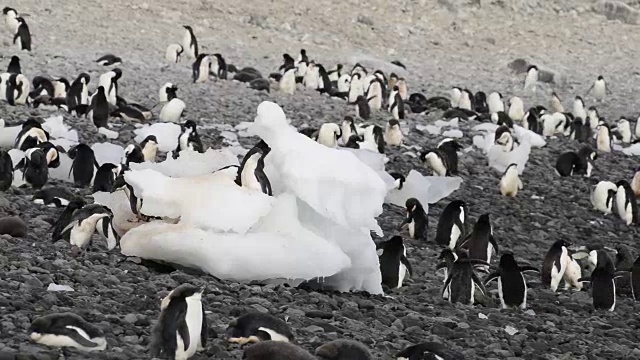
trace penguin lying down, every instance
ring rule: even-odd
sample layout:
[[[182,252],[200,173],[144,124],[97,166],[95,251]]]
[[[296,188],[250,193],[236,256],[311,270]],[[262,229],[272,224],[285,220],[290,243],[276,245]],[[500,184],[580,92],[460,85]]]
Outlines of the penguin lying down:
[[[39,344],[55,347],[72,347],[80,350],[89,351],[101,351],[106,349],[107,343],[102,330],[94,326],[86,321],[78,315],[71,313],[55,313],[36,318],[32,323],[28,331],[30,339]]]

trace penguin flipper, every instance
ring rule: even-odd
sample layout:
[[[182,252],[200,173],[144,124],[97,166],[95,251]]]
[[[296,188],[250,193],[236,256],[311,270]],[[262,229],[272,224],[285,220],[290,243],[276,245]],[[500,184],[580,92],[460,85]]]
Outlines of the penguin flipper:
[[[15,46],[16,41],[19,37],[19,32],[16,32],[15,36],[14,34],[13,42],[12,42]]]
[[[413,276],[413,271],[411,265],[406,256],[402,255],[400,261],[401,259],[401,263],[404,264],[408,271],[410,276]]]
[[[592,281],[591,277],[582,277],[578,279],[577,282],[590,282]]]
[[[446,280],[443,286],[442,293],[443,298],[445,294],[445,292],[450,284],[452,279],[452,275],[451,272],[449,272]]]
[[[412,220],[412,216],[411,215],[406,217],[405,218],[402,223],[398,226],[398,230],[402,230],[403,229],[405,225],[409,224]]]
[[[178,335],[182,338],[183,342],[184,350],[188,349],[190,345],[190,338],[188,326],[185,318],[182,318],[177,325],[177,331]],[[186,315],[186,310],[185,312],[185,317]]]
[[[73,220],[63,228],[60,232],[60,234],[63,234],[71,230],[75,225],[80,223],[80,221],[78,220]]]
[[[496,280],[500,277],[500,273],[498,272],[494,272],[490,274],[489,274],[485,280],[484,283],[485,286],[489,284],[491,281]]]
[[[78,331],[82,329],[76,330],[76,327],[67,325],[62,331],[60,335],[66,336],[70,338],[77,343],[82,346],[92,348],[99,345],[82,336]]]
[[[521,273],[530,272],[535,272],[539,273],[541,272],[538,268],[531,266],[520,266],[519,268]]]
[[[436,267],[436,272],[444,268],[448,268],[448,266],[446,262],[443,262],[439,263]]]
[[[496,254],[499,254],[499,247],[496,240],[495,239],[491,234],[489,237],[489,241],[492,245],[494,248],[496,252]]]

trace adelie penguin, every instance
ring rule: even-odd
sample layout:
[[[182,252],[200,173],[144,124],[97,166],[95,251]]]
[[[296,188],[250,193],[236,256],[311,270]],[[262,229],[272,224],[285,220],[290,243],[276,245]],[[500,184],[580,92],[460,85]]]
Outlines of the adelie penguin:
[[[106,339],[102,330],[89,323],[78,315],[71,313],[55,313],[39,317],[33,320],[28,330],[30,340],[36,343],[53,347],[69,347],[84,351],[101,351],[106,349],[107,345]]]
[[[394,146],[401,146],[403,139],[403,134],[399,124],[398,120],[392,119],[388,121],[385,130],[384,139],[387,145]]]
[[[193,356],[198,351],[203,349],[207,342],[208,328],[204,307],[202,300],[203,288],[197,288],[189,284],[182,284],[170,292],[161,302],[161,313],[158,321],[152,330],[152,338],[150,346],[152,357],[169,358],[179,360],[185,360]]]
[[[144,158],[144,161],[151,162],[156,162],[157,152],[159,147],[157,137],[154,135],[148,135],[140,144]]]
[[[444,209],[439,219],[436,231],[435,241],[438,245],[452,249],[457,249],[458,241],[465,238],[467,235],[468,211],[466,203],[461,200],[453,200]]]
[[[410,346],[396,354],[396,360],[465,360],[465,356],[457,351],[453,350],[442,344],[435,342],[427,342]]]
[[[104,89],[104,93],[107,99],[108,103],[113,106],[117,106],[118,92],[118,81],[122,76],[122,69],[116,68],[103,74],[99,78],[99,88],[101,85]]]
[[[398,229],[402,229],[406,224],[408,226],[409,236],[414,239],[421,240],[427,240],[428,230],[428,219],[426,211],[420,201],[415,198],[410,198],[405,202],[406,216]]]
[[[245,348],[243,355],[243,360],[317,360],[317,358],[305,350],[298,346],[287,342],[283,342],[266,340]]]
[[[208,81],[211,70],[211,59],[208,54],[202,53],[197,57],[192,66],[192,75],[193,83],[200,83]]]
[[[442,290],[443,296],[446,293],[447,300],[452,303],[460,303],[473,306],[476,301],[476,289],[480,290],[480,298],[485,298],[487,293],[483,283],[477,276],[474,270],[474,265],[482,265],[489,266],[489,264],[481,260],[474,259],[470,259],[465,251],[459,251],[457,260],[453,264],[446,279]]]
[[[489,214],[483,214],[478,219],[472,232],[456,247],[468,250],[468,255],[470,259],[477,259],[490,263],[494,251],[499,254],[499,247],[497,242],[493,236],[493,228],[490,222],[490,218]],[[476,268],[481,271],[488,272],[489,268],[479,264]]]
[[[49,141],[50,136],[48,132],[43,129],[41,124],[34,118],[29,118],[22,125],[21,131],[17,134],[16,138],[15,147],[20,150],[25,151],[31,148],[38,146],[38,144],[43,143]]]
[[[18,20],[17,22],[18,15],[17,11],[15,9],[8,7],[4,7],[3,10],[3,14],[5,18],[5,23],[11,34],[15,34],[19,25]]]
[[[500,147],[503,152],[510,152],[514,149],[515,145],[515,141],[511,132],[510,128],[504,125],[497,128],[494,134],[494,143]]]
[[[76,210],[80,209],[86,205],[85,201],[82,199],[74,199],[68,203],[55,222],[50,229],[51,233],[51,240],[55,242],[63,238],[62,230],[70,223],[73,214]],[[64,234],[66,235],[68,241],[68,232]]]
[[[184,30],[185,29],[183,37],[182,45],[186,53],[190,58],[195,59],[199,56],[198,47],[198,43],[196,37],[193,32],[192,26],[183,25]]]
[[[173,154],[174,159],[178,157],[180,152],[187,150],[196,151],[200,153],[204,153],[204,149],[201,141],[196,129],[196,123],[192,120],[187,120],[181,127],[181,133],[178,138],[178,144],[176,149]]]
[[[635,195],[629,183],[625,180],[621,180],[616,183],[617,188],[616,197],[616,208],[620,219],[624,221],[626,225],[637,224],[639,223],[638,212],[638,208]]]
[[[552,95],[550,102],[550,109],[551,113],[564,113],[565,109],[560,99],[557,94],[557,93],[553,92]]]
[[[539,75],[538,67],[534,65],[530,65],[528,69],[525,77],[524,86],[524,90],[528,92],[535,93],[536,91],[536,86],[538,81]]]
[[[233,343],[244,345],[248,343],[255,343],[265,341],[293,342],[294,336],[286,322],[272,315],[261,313],[254,312],[245,314],[230,322],[226,330],[227,341]]]
[[[595,100],[600,102],[604,100],[607,94],[611,93],[605,81],[603,76],[599,75],[588,90],[587,93],[591,92]]]
[[[490,93],[487,99],[487,103],[488,109],[491,114],[499,112],[504,112],[505,110],[504,102],[502,94],[497,92]]]
[[[630,185],[636,196],[636,197],[640,196],[640,167],[637,167],[634,171],[634,175],[630,184]]]
[[[217,53],[212,56],[214,56],[216,60],[213,64],[212,67],[212,71],[215,76],[219,79],[226,80],[228,71],[226,62],[222,55],[218,53]]]
[[[513,254],[509,252],[501,256],[498,270],[487,277],[485,281],[485,286],[489,284],[492,280],[497,280],[498,284],[498,292],[502,308],[505,309],[513,307],[518,307],[524,310],[527,306],[527,285],[523,273],[531,271],[539,272],[539,269],[529,266],[520,266],[516,261]]]
[[[367,98],[363,95],[359,95],[356,100],[352,105],[355,105],[355,108],[356,116],[359,117],[364,120],[369,120],[371,116],[371,111]]]
[[[373,357],[365,345],[357,341],[345,339],[338,339],[324,344],[320,346],[314,351],[319,360],[373,360]]]
[[[17,74],[21,74],[20,58],[17,56],[12,56],[8,66],[7,73]],[[34,80],[35,82],[35,77]],[[34,86],[35,88],[35,83]]]
[[[85,73],[81,73],[73,82],[70,87],[66,95],[66,101],[68,108],[69,112],[71,112],[81,105],[85,105],[88,104],[88,85],[91,79],[89,75]]]
[[[420,159],[424,162],[427,162],[435,176],[452,176],[458,174],[458,158],[457,151],[462,149],[461,145],[451,138],[446,138],[440,142],[435,150],[427,150],[420,155]]]
[[[561,176],[583,175],[585,177],[590,177],[593,169],[593,162],[597,157],[597,153],[587,146],[582,147],[578,153],[572,152],[568,152],[564,153],[559,156],[555,166],[556,173]]]
[[[605,250],[593,250],[589,256],[591,257],[595,255],[597,258],[596,267],[589,277],[582,278],[578,281],[585,282],[591,282],[591,289],[593,305],[594,309],[599,310],[603,310],[614,311],[616,303],[616,290],[615,279],[625,275],[621,273],[616,273],[614,263],[611,258]]]
[[[591,193],[590,200],[595,210],[602,212],[605,215],[611,214],[612,212],[614,200],[616,196],[618,188],[613,182],[605,181],[600,181],[595,187]]]
[[[98,168],[93,182],[92,189],[93,192],[111,192],[112,189],[115,183],[115,180],[121,169],[118,165],[110,163],[104,163]]]
[[[25,151],[24,161],[22,170],[23,172],[23,179],[35,189],[39,189],[47,183],[49,175],[48,170],[47,160],[44,150],[37,148],[32,148]]]
[[[567,268],[567,264],[571,263],[571,258],[569,252],[569,243],[563,240],[557,240],[546,254],[543,264],[541,275],[542,284],[546,286],[550,286],[551,290],[555,292],[558,288],[559,284],[562,279]]]
[[[95,169],[99,167],[93,151],[90,146],[81,143],[70,149],[67,154],[73,160],[69,175],[73,174],[74,183],[78,186],[87,186],[91,184],[94,174]]]
[[[608,124],[602,122],[597,125],[596,132],[596,147],[598,151],[605,152],[611,152],[611,142],[612,144],[611,130]]]
[[[31,36],[30,31],[28,26],[25,20],[21,16],[16,18],[18,25],[17,30],[14,36],[13,40],[13,44],[16,44],[16,41],[19,40],[19,47],[21,50],[32,51]]]
[[[523,189],[523,184],[519,176],[518,171],[517,164],[513,163],[508,166],[503,175],[500,181],[500,191],[503,196],[514,197],[517,195],[518,191]]]
[[[407,256],[407,252],[401,236],[393,236],[390,240],[378,243],[376,247],[379,255],[380,270],[382,278],[382,284],[391,289],[401,288],[407,273],[411,276],[413,272]]]
[[[264,172],[264,159],[271,150],[267,144],[262,139],[258,144],[251,149],[244,157],[240,166],[235,182],[240,186],[250,189],[263,192],[265,194],[272,196],[273,194],[270,182],[267,176]]]
[[[52,187],[48,187],[50,188],[40,190],[34,193],[32,200],[34,203],[48,206],[49,207],[65,207],[72,201],[77,198],[76,196],[64,188]]]
[[[405,118],[404,101],[401,97],[398,86],[394,87],[392,92],[394,95],[392,102],[390,104],[390,111],[394,119],[400,120]]]
[[[174,63],[178,63],[180,61],[181,57],[184,52],[184,49],[182,45],[178,44],[170,44],[167,48],[165,54],[165,59],[170,62]]]
[[[114,66],[119,65],[122,63],[122,59],[112,54],[107,54],[94,61],[100,65],[105,66]]]
[[[123,157],[121,163],[125,165],[128,169],[130,163],[143,163],[145,160],[142,150],[141,146],[136,144],[129,144],[124,150]]]
[[[403,187],[406,180],[405,176],[396,172],[393,172],[389,173],[389,175],[394,178],[394,189],[401,190]]]
[[[119,241],[119,237],[112,224],[113,213],[107,208],[101,205],[95,204],[90,204],[74,211],[68,224],[61,230],[61,237],[69,240],[71,245],[75,246],[81,250],[87,248],[91,240],[93,233],[97,231],[107,242],[107,249],[110,250],[116,247]]]
[[[91,103],[90,111],[93,122],[97,129],[102,129],[100,128],[106,129],[108,125],[109,113],[109,104],[106,97],[105,90],[104,86],[99,86],[96,93],[92,98]]]

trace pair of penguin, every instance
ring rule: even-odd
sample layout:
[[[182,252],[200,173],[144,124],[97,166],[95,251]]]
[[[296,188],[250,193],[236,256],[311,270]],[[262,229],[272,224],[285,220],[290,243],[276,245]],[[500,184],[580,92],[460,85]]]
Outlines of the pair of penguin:
[[[192,78],[194,83],[200,83],[208,81],[210,75],[213,75],[220,79],[225,80],[227,79],[227,65],[225,60],[220,53],[213,54],[216,60],[215,64],[213,63],[210,55],[205,53],[200,53],[192,65]]]
[[[602,212],[605,215],[612,213],[614,198],[616,205],[616,211],[620,218],[628,225],[635,223],[640,223],[638,209],[635,192],[626,180],[621,180],[614,184],[608,181],[600,181],[595,187],[591,193],[590,200],[595,210]]]
[[[54,242],[61,239],[68,240],[71,245],[83,250],[90,244],[91,236],[96,232],[107,241],[107,249],[111,250],[118,245],[120,238],[113,225],[113,214],[110,209],[102,205],[94,204],[85,205],[82,201],[75,200],[70,202],[61,214],[52,228],[52,239]]]
[[[565,177],[575,175],[582,175],[585,177],[590,177],[593,170],[593,163],[597,158],[597,152],[588,146],[583,146],[577,153],[572,151],[563,153],[558,157],[555,167],[556,173],[560,176]]]
[[[26,22],[23,17],[18,15],[17,11],[14,9],[6,6],[3,10],[3,15],[5,16],[5,20],[11,31],[14,37],[12,42],[14,46],[19,39],[18,45],[21,50],[32,51],[31,34],[28,26]]]
[[[23,105],[27,104],[29,100],[28,98],[31,88],[31,84],[25,75],[18,73],[11,73],[7,72],[0,75],[0,95],[10,106]]]
[[[458,174],[458,156],[457,151],[463,148],[456,140],[447,137],[446,139],[442,140],[435,149],[424,151],[420,156],[420,160],[427,163],[430,169],[432,169],[434,176],[454,176]]]

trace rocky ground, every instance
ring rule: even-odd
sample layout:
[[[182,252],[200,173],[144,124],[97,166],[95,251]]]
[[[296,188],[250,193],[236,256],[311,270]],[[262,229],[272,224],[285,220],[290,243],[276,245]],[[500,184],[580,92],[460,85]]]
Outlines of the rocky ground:
[[[607,119],[614,120],[622,115],[637,116],[635,90],[640,72],[635,61],[640,54],[640,33],[634,23],[635,10],[611,10],[610,2],[498,1],[293,1],[228,3],[220,1],[156,1],[147,3],[60,1],[20,1],[7,4],[28,15],[35,51],[21,55],[23,71],[29,78],[44,74],[74,78],[83,70],[92,76],[92,87],[104,69],[92,62],[105,53],[115,53],[124,59],[120,91],[124,98],[153,107],[159,86],[169,80],[180,85],[179,95],[188,105],[189,117],[203,124],[234,124],[254,120],[256,107],[263,99],[279,102],[295,126],[339,120],[354,109],[309,90],[290,96],[251,91],[244,84],[228,81],[190,84],[190,63],[165,64],[163,57],[167,44],[181,41],[183,23],[192,25],[204,52],[220,52],[236,66],[254,66],[266,74],[278,68],[282,52],[295,53],[304,46],[312,58],[327,65],[360,62],[388,71],[396,58],[406,64],[410,92],[419,91],[429,96],[445,93],[451,85],[463,85],[475,91],[501,91],[505,96],[520,95],[522,76],[513,75],[506,65],[515,58],[524,58],[554,71],[558,84],[544,84],[537,98],[525,97],[525,104],[547,104],[550,91],[558,92],[569,110],[574,95],[582,95],[600,73],[611,83],[613,98],[597,106]],[[106,252],[102,244],[85,256],[73,257],[66,242],[50,243],[48,229],[60,211],[31,203],[32,189],[13,189],[0,195],[0,215],[17,214],[28,222],[29,235],[22,239],[0,236],[0,351],[33,355],[40,359],[87,359],[87,355],[72,351],[58,352],[30,343],[26,331],[33,318],[51,312],[74,311],[104,329],[110,346],[105,352],[89,356],[94,359],[148,359],[149,330],[159,313],[159,300],[180,283],[207,284],[206,298],[210,327],[222,335],[228,321],[250,309],[287,317],[300,345],[310,349],[335,338],[350,338],[364,342],[378,359],[387,359],[409,344],[432,340],[443,342],[473,359],[640,359],[638,307],[622,288],[615,313],[593,312],[588,291],[552,293],[530,277],[529,311],[500,311],[496,304],[475,307],[452,305],[440,299],[441,278],[434,273],[437,251],[435,244],[406,240],[415,274],[405,287],[387,297],[310,291],[285,287],[243,285],[179,271],[163,273],[120,255],[117,250]],[[453,198],[467,201],[473,218],[490,211],[500,248],[513,250],[517,260],[539,266],[551,243],[562,238],[577,244],[627,244],[637,253],[638,227],[626,226],[613,216],[603,216],[591,210],[588,191],[600,180],[631,179],[637,161],[620,153],[604,154],[598,159],[592,178],[557,178],[552,167],[559,153],[580,148],[578,144],[562,138],[550,140],[544,149],[534,149],[523,176],[524,190],[514,199],[503,198],[498,191],[499,176],[487,167],[485,157],[476,149],[460,157],[462,188],[430,208],[430,224],[435,225],[443,207]],[[411,114],[407,122],[412,129],[405,142],[430,147],[443,138],[414,130],[438,119]],[[212,337],[206,351],[193,358],[240,359],[242,350]],[[391,149],[387,169],[407,173],[411,169],[427,172],[418,161]],[[0,116],[13,125],[30,115],[49,116],[45,113],[0,103]],[[82,142],[91,143],[105,141],[86,120],[69,117],[65,120],[80,132]],[[389,237],[403,217],[401,208],[386,207],[379,221]],[[217,149],[225,145],[218,129],[201,130],[204,144]],[[134,125],[113,120],[121,134],[115,142],[124,145],[132,141]],[[2,33],[2,67],[16,50],[9,47],[10,33]],[[472,146],[471,123],[461,125],[464,147]],[[46,292],[49,283],[70,285],[75,292]],[[379,113],[374,120],[383,125],[388,115]],[[505,330],[510,325],[519,331],[511,336]],[[242,144],[249,147],[256,139],[242,139]],[[73,189],[81,195],[88,195],[87,189]],[[51,185],[69,186],[52,180]]]

